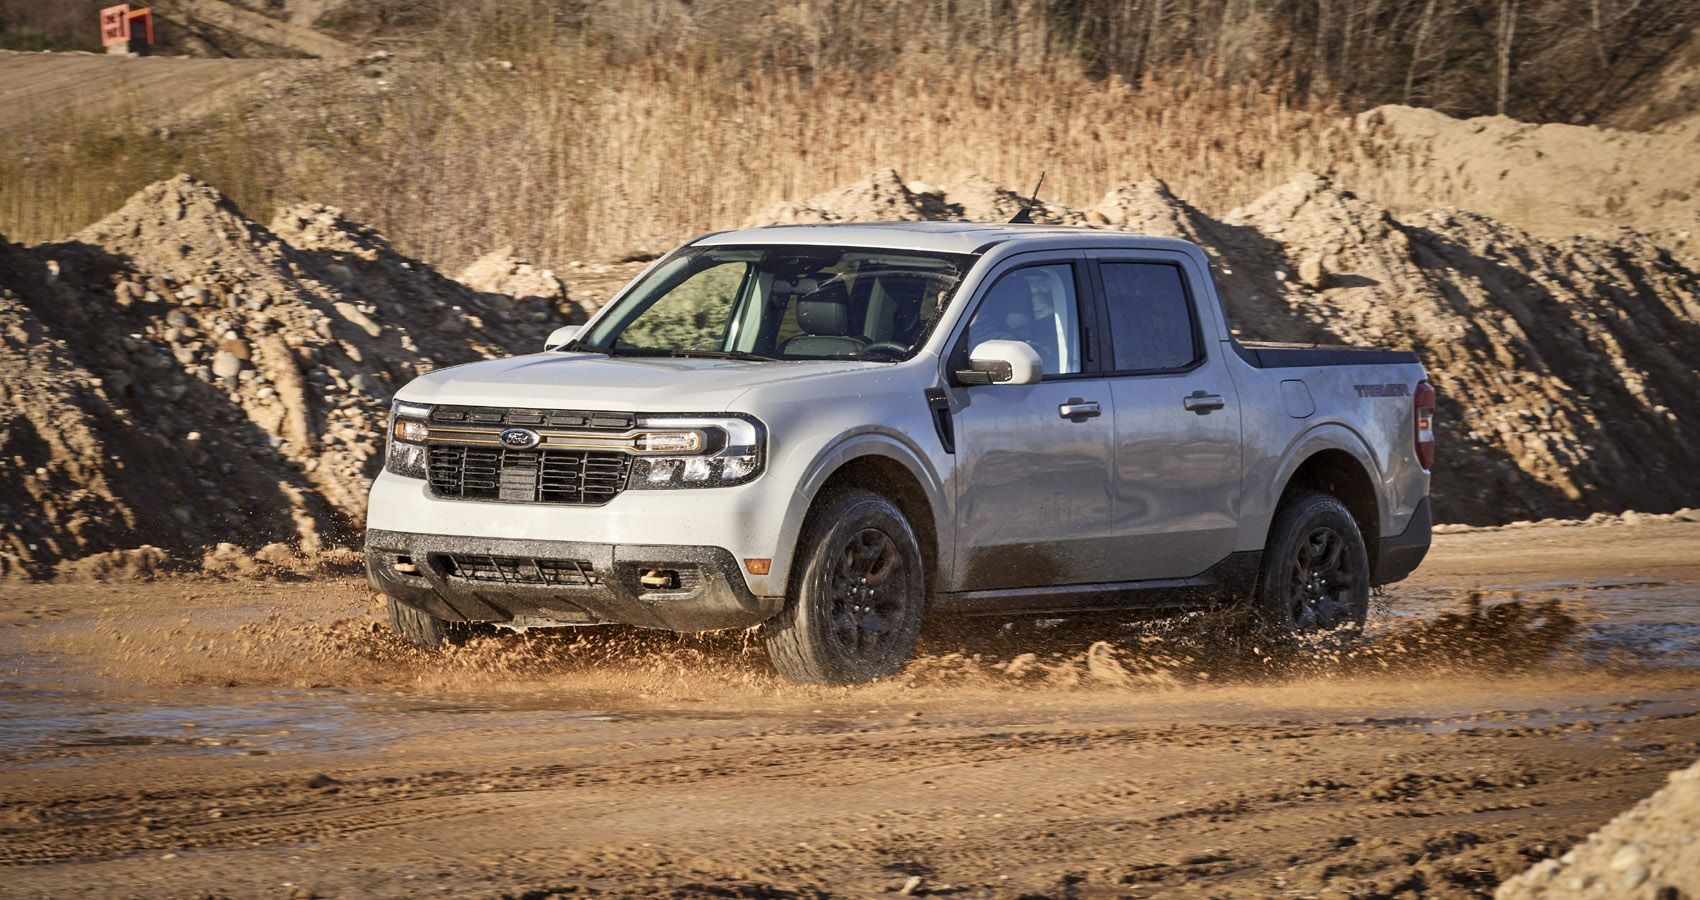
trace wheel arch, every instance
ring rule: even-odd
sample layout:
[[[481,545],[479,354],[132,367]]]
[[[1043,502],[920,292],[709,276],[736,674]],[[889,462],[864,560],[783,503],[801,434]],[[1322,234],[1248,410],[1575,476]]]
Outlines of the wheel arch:
[[[946,562],[946,509],[938,479],[915,451],[894,439],[871,433],[846,441],[827,453],[813,469],[811,477],[797,488],[798,508],[788,532],[799,537],[791,545],[786,578],[795,577],[800,538],[829,496],[846,487],[861,487],[886,497],[898,507],[915,532],[928,568],[927,583],[929,590],[935,585]]]
[[[1359,435],[1343,427],[1335,426],[1310,432],[1289,451],[1268,501],[1269,520],[1265,529],[1265,542],[1272,533],[1279,511],[1294,493],[1308,489],[1325,493],[1341,501],[1351,513],[1363,538],[1372,571],[1377,559],[1386,510],[1376,473],[1378,469],[1368,446]]]

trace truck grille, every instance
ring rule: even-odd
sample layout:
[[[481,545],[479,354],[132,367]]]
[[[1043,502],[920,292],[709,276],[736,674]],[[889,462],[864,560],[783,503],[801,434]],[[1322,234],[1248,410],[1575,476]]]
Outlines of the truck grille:
[[[543,449],[518,450],[509,448],[433,445],[428,450],[428,483],[434,496],[463,499],[574,504],[599,504],[608,502],[625,489],[630,469],[630,458],[626,453]]]
[[[473,581],[526,584],[588,587],[599,586],[604,582],[587,561],[486,555],[461,555],[441,554],[438,559],[448,577]]]
[[[543,409],[451,406],[438,406],[433,409],[430,418],[431,423],[479,426],[499,426],[560,427],[593,430],[625,431],[635,426],[636,414],[627,412],[587,411]]]

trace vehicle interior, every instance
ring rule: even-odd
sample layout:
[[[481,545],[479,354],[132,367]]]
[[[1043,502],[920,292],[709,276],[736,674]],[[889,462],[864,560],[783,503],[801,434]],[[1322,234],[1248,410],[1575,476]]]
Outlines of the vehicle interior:
[[[681,355],[725,353],[769,359],[859,359],[893,361],[909,357],[928,336],[950,300],[969,261],[958,256],[823,247],[791,248],[717,248],[682,257],[651,274],[587,339],[586,345],[616,353]]]

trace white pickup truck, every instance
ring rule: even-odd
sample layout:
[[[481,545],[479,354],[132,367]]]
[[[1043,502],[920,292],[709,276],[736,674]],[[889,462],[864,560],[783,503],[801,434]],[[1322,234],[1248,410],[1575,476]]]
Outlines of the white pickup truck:
[[[1241,344],[1231,334],[1202,250],[1184,241],[1047,225],[899,224],[768,227],[704,236],[659,259],[586,325],[558,330],[543,353],[445,368],[410,382],[394,401],[386,466],[371,488],[366,551],[370,583],[389,597],[393,625],[412,642],[431,647],[473,622],[518,628],[618,623],[684,631],[758,627],[780,673],[802,682],[858,682],[898,672],[913,652],[923,615],[1168,611],[1241,604],[1264,629],[1287,634],[1358,628],[1365,618],[1370,588],[1406,577],[1429,548],[1434,392],[1412,352]]]

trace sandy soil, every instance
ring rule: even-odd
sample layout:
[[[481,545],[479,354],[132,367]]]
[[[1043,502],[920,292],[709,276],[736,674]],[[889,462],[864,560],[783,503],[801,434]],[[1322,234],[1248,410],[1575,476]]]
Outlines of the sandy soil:
[[[1700,524],[1527,529],[1443,536],[1419,576],[1381,599],[1374,636],[1358,652],[1273,660],[1219,646],[1206,622],[1025,624],[929,638],[926,655],[896,681],[857,689],[800,689],[780,684],[741,638],[677,639],[631,632],[490,637],[435,658],[404,649],[376,628],[375,608],[357,581],[0,585],[0,894],[144,896],[529,896],[666,892],[678,896],[860,896],[885,892],[966,896],[1259,895],[1488,896],[1499,882],[1568,847],[1655,790],[1700,752]],[[1084,648],[1098,638],[1114,643],[1119,677],[1105,679]]]

